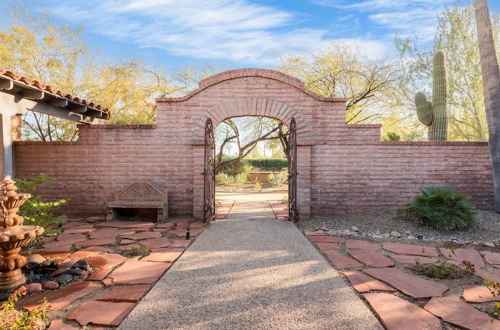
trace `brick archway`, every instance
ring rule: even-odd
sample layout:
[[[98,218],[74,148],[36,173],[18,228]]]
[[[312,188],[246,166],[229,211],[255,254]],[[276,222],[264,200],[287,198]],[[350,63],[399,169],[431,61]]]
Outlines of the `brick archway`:
[[[205,113],[197,122],[193,130],[193,144],[200,144],[204,139],[205,123],[208,118],[212,119],[215,128],[226,119],[234,117],[253,116],[259,116],[277,119],[289,126],[291,119],[295,118],[297,125],[297,137],[298,145],[312,145],[312,136],[310,126],[304,116],[286,103],[272,99],[266,98],[239,98],[237,99],[231,99],[222,101],[209,109]]]

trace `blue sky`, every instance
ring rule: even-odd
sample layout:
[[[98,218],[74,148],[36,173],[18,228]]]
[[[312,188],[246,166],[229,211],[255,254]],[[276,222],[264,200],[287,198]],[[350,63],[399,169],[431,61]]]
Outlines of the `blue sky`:
[[[23,0],[35,10],[40,11],[48,10],[55,23],[68,23],[75,26],[82,25],[86,28],[83,38],[89,49],[110,59],[119,60],[139,59],[171,69],[179,68],[186,65],[223,64],[233,67],[270,67],[277,63],[277,58],[288,52],[310,52],[325,48],[332,42],[356,44],[370,57],[381,57],[390,55],[393,50],[394,35],[409,36],[417,35],[422,43],[431,42],[436,24],[436,16],[443,8],[455,4],[454,0],[283,0],[65,0]],[[490,0],[491,11],[496,12],[500,11],[500,0]]]

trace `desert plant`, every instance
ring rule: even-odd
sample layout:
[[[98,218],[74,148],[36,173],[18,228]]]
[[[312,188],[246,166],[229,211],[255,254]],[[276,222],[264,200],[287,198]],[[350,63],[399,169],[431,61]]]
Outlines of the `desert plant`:
[[[232,183],[234,183],[234,178],[229,175],[225,173],[220,173],[216,175],[216,183],[222,185],[228,185]]]
[[[248,163],[253,167],[263,171],[280,171],[288,167],[288,161],[285,157],[285,159],[277,158],[265,158],[263,159],[248,159]]]
[[[431,141],[443,141],[447,140],[447,128],[448,124],[447,111],[447,84],[446,61],[446,55],[444,51],[440,50],[435,53],[433,61],[433,86],[432,101],[427,100],[426,94],[420,92],[415,95],[415,102],[417,110],[418,120],[428,127],[428,139]]]
[[[234,177],[234,182],[237,183],[247,183],[248,181],[248,174],[246,173],[240,173]]]
[[[273,186],[277,186],[282,185],[286,182],[287,178],[287,172],[281,171],[283,172],[273,173],[268,175],[268,182]]]
[[[59,226],[67,217],[63,215],[55,215],[54,213],[59,210],[62,205],[66,203],[66,200],[48,201],[39,193],[37,189],[39,185],[54,180],[54,179],[47,175],[43,174],[39,174],[34,178],[30,180],[20,179],[16,179],[16,183],[19,192],[29,193],[33,196],[24,203],[18,214],[24,217],[24,223],[28,225],[36,225],[44,227],[45,231],[43,235],[52,234],[61,232]]]
[[[258,180],[256,180],[254,185],[254,189],[258,191],[262,190],[262,186]]]
[[[19,330],[30,330],[45,329],[46,327],[45,321],[46,315],[49,305],[46,299],[45,299],[40,306],[30,311],[22,311],[17,305],[20,296],[26,294],[26,289],[23,287],[17,290],[0,306],[0,329]]]
[[[424,224],[431,227],[445,230],[464,229],[474,224],[476,219],[473,210],[472,204],[468,201],[469,197],[455,192],[452,188],[446,187],[428,187],[421,189],[421,194],[416,196],[413,202],[408,204],[403,208],[397,211],[399,215],[403,214]]]
[[[445,259],[435,264],[426,264],[420,263],[417,259],[413,269],[418,273],[431,278],[436,279],[443,279],[458,278],[466,276],[471,276],[476,273],[474,265],[470,261],[463,260],[459,267],[458,265],[448,263],[448,261],[452,259],[453,255],[455,255],[455,248],[449,246],[445,244],[444,247],[448,252],[448,254],[443,253]]]
[[[384,138],[385,141],[399,141],[401,140],[401,136],[396,133],[392,132],[388,132]]]
[[[141,246],[136,245],[132,246],[127,249],[123,250],[123,254],[128,257],[140,256],[141,257],[147,256],[151,252],[150,248],[142,246]]]

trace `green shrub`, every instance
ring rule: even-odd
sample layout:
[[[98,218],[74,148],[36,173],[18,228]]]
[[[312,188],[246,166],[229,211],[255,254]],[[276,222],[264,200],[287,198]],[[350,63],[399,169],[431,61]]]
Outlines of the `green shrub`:
[[[260,191],[262,190],[262,186],[259,182],[257,179],[254,185],[254,189]]]
[[[251,167],[246,159],[236,163],[222,169],[221,172],[233,177],[235,177],[240,174],[247,174],[251,171]],[[222,161],[225,162],[230,160],[232,159],[228,157],[224,157]]]
[[[216,175],[216,183],[222,185],[228,185],[232,183],[234,183],[234,178],[225,173],[220,173]]]
[[[419,221],[426,225],[434,228],[446,230],[463,229],[467,228],[475,223],[475,218],[472,204],[468,201],[469,197],[455,192],[452,188],[446,187],[428,187],[421,189],[421,194],[415,197],[414,201],[398,211],[399,214],[405,214],[409,217]]]
[[[273,186],[277,186],[282,185],[286,182],[288,173],[284,171],[276,173],[269,174],[268,176],[268,182]]]
[[[248,174],[246,173],[240,173],[234,178],[234,182],[237,183],[247,183],[249,181],[248,178]]]
[[[286,159],[269,159],[265,158],[267,159],[249,159],[248,162],[251,166],[257,169],[264,171],[273,171],[278,172],[288,167],[288,160]]]
[[[46,327],[45,319],[49,304],[46,299],[43,300],[40,306],[30,311],[23,311],[22,308],[18,305],[19,297],[26,294],[26,289],[23,287],[17,290],[8,298],[8,300],[0,304],[0,329],[19,330],[38,330],[45,329]]]
[[[61,229],[57,226],[67,218],[63,215],[58,216],[54,214],[62,205],[66,203],[66,200],[46,201],[41,194],[37,192],[37,188],[39,185],[54,179],[44,174],[40,174],[31,180],[20,179],[16,179],[16,186],[18,187],[18,191],[24,193],[29,193],[33,196],[25,202],[18,213],[20,215],[24,217],[24,224],[29,225],[35,225],[44,227],[45,231],[43,235],[56,233],[60,233]]]

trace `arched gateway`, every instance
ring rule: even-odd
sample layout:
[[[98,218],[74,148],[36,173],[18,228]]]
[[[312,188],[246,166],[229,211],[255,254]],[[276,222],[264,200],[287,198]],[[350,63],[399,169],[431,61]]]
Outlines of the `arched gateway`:
[[[214,128],[226,118],[242,116],[264,116],[279,119],[289,128],[294,118],[296,129],[296,208],[301,218],[337,214],[369,212],[394,209],[409,201],[423,187],[429,185],[449,185],[470,196],[478,208],[492,207],[493,188],[490,158],[487,143],[447,142],[395,142],[380,141],[380,125],[349,125],[345,123],[346,100],[322,98],[306,89],[301,81],[277,71],[260,69],[241,69],[221,73],[200,81],[199,88],[182,97],[157,99],[157,123],[153,125],[83,125],[79,127],[79,138],[77,142],[15,142],[15,177],[30,177],[44,172],[56,179],[44,193],[47,198],[70,200],[63,212],[70,215],[104,214],[108,202],[116,192],[137,181],[147,181],[168,194],[169,215],[203,218],[206,211],[205,195],[208,189],[206,171],[206,125],[209,120]]]

